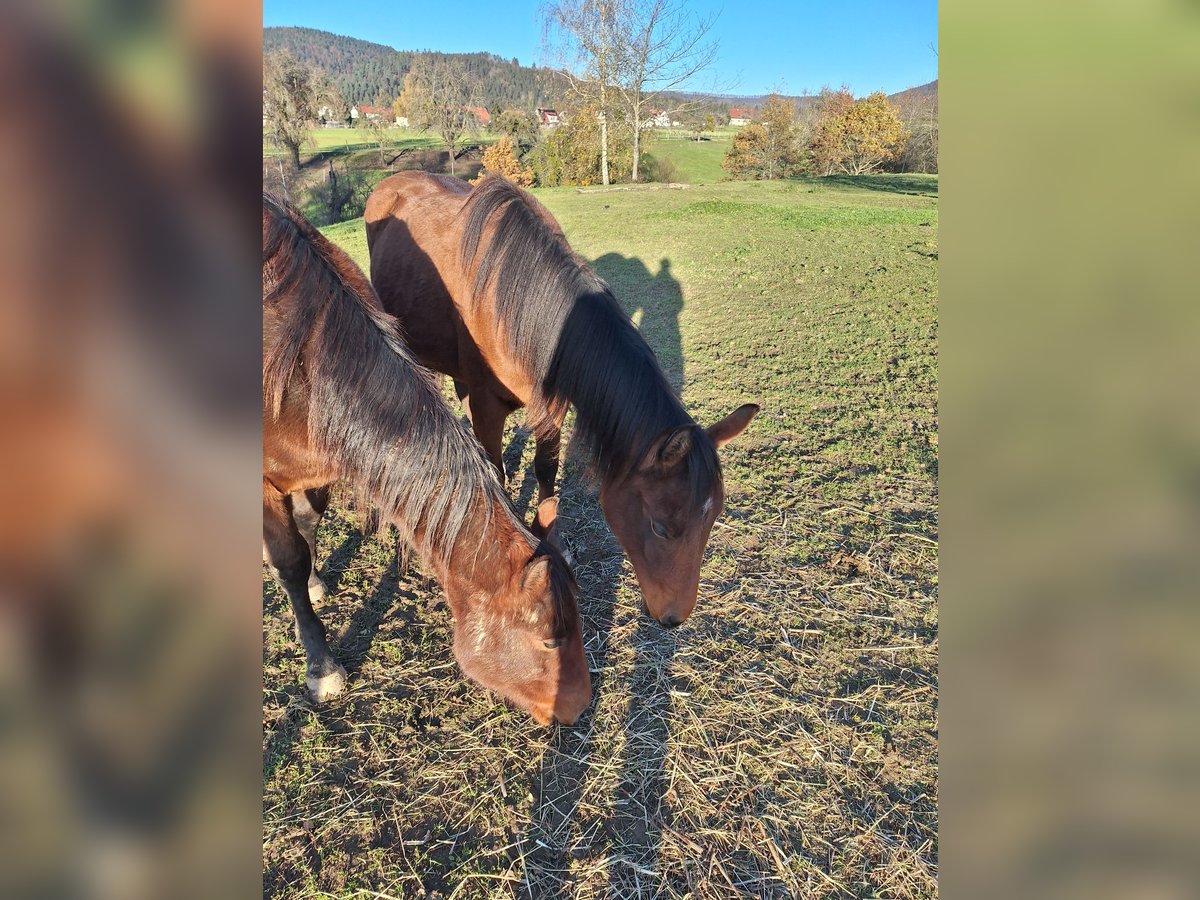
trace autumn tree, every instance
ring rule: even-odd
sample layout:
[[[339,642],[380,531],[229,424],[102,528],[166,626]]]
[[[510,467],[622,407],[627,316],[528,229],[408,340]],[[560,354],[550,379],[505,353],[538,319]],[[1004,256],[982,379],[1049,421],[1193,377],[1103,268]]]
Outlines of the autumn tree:
[[[419,129],[434,131],[443,141],[449,152],[451,175],[455,170],[455,145],[463,134],[472,131],[475,125],[475,116],[465,108],[473,104],[477,85],[461,60],[445,56],[423,56],[414,61],[411,83],[406,76],[404,91],[397,100],[398,105],[403,99],[403,107],[411,125]]]
[[[845,97],[839,94],[823,107],[811,145],[811,151],[818,174],[831,175],[839,172],[856,175],[877,171],[883,163],[894,158],[903,148],[907,133],[895,110],[881,91],[860,100],[847,103]]]
[[[393,103],[393,112],[397,119],[402,118],[408,118],[410,114],[409,109],[414,103],[419,88],[415,74],[410,70],[403,78],[401,93],[396,97]]]
[[[773,179],[799,174],[803,167],[803,155],[797,140],[795,103],[773,93],[765,103],[755,121],[742,129],[735,135],[733,143],[722,162],[722,167],[735,178]]]
[[[286,50],[271,52],[264,57],[263,78],[263,111],[269,133],[274,144],[288,151],[294,170],[300,168],[300,149],[309,138],[309,131],[316,119],[323,82],[316,72],[293,58]]]
[[[471,183],[478,183],[487,175],[499,175],[522,187],[532,186],[534,179],[533,174],[522,168],[517,157],[513,140],[509,135],[505,135],[484,151],[482,157],[484,172]]]

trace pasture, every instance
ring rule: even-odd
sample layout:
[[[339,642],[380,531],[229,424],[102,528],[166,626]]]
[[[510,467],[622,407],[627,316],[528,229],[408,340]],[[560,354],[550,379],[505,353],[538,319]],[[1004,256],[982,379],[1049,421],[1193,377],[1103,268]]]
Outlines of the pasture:
[[[264,892],[278,897],[883,897],[922,898],[937,894],[937,475],[937,177],[909,175],[698,185],[687,190],[580,194],[569,188],[535,192],[559,219],[571,243],[606,278],[662,361],[695,419],[706,425],[748,400],[764,407],[745,434],[722,451],[728,502],[709,543],[696,612],[673,632],[642,616],[634,576],[605,523],[583,472],[566,457],[560,513],[581,589],[580,605],[594,687],[594,704],[575,727],[546,729],[460,676],[450,650],[451,620],[438,587],[414,557],[407,569],[394,539],[364,536],[365,513],[337,498],[317,540],[330,595],[318,610],[351,680],[346,695],[317,708],[304,696],[304,656],[294,638],[287,598],[264,576]],[[533,445],[517,413],[505,437],[510,494],[529,520]],[[322,229],[369,271],[362,221]],[[687,142],[671,142],[669,153],[687,153]]]

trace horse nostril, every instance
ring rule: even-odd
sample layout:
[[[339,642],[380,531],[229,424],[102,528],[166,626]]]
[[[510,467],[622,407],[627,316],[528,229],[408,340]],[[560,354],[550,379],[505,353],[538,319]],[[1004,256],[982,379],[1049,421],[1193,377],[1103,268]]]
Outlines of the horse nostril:
[[[660,621],[662,625],[669,628],[673,628],[677,627],[682,623],[682,619],[674,613],[667,613]]]

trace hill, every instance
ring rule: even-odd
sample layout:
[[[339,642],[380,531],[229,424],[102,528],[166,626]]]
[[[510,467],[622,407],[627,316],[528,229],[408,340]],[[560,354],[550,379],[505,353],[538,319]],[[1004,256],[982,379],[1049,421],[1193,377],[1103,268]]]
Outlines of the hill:
[[[938,79],[888,96],[888,100],[894,105],[902,109],[912,107],[922,106],[931,101],[936,109],[938,98]]]
[[[506,60],[491,53],[445,54],[429,51],[400,51],[384,45],[314,29],[291,27],[270,27],[263,30],[263,53],[286,49],[298,60],[325,73],[351,104],[390,105],[402,89],[404,75],[409,71],[416,56],[424,54],[459,59],[476,78],[480,88],[479,102],[489,108],[514,106],[531,110],[540,105],[551,105],[552,87],[547,71],[521,65],[516,59]]]

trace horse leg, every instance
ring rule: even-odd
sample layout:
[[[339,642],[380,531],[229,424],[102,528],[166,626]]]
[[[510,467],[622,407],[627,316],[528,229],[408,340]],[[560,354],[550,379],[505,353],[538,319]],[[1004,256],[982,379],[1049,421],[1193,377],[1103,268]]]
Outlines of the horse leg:
[[[469,421],[473,421],[470,406],[469,389],[467,384],[457,379],[453,379],[454,388],[457,395]]]
[[[324,513],[327,509],[330,497],[330,486],[291,493],[292,515],[298,529],[308,545],[312,566],[307,587],[311,602],[318,602],[325,597],[327,590],[326,586],[318,574],[315,538],[317,528]]]
[[[502,400],[487,392],[472,394],[472,427],[485,452],[497,469],[501,483],[504,484],[506,479],[503,461],[503,435],[504,423],[511,410]]]
[[[345,685],[346,675],[344,668],[335,660],[328,646],[325,628],[314,611],[309,597],[308,580],[312,570],[312,560],[308,544],[298,528],[292,513],[290,498],[264,484],[264,542],[272,571],[288,597],[294,612],[296,634],[306,653],[306,683],[315,700],[320,702],[339,693]]]
[[[544,436],[536,436],[536,449],[533,463],[535,475],[538,483],[538,504],[555,494],[555,484],[559,468],[561,437],[561,430],[556,427],[553,432]]]

